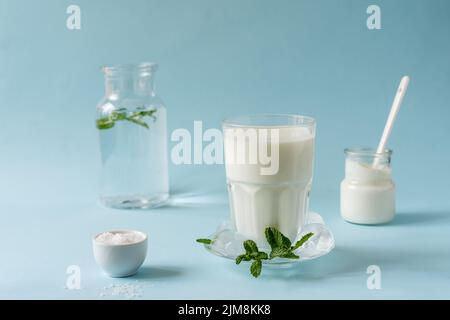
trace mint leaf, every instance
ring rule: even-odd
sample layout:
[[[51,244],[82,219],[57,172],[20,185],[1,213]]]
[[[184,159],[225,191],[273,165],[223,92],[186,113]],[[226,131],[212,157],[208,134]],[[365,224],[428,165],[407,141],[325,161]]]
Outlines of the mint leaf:
[[[280,247],[273,249],[270,253],[270,258],[272,259],[276,257],[282,257],[290,253],[290,248],[278,248]]]
[[[296,243],[292,248],[292,251],[294,251],[299,248],[306,242],[314,235],[311,231],[310,233],[309,233],[305,235],[298,241]]]
[[[300,257],[292,252],[288,252],[286,253],[279,257],[282,257],[280,258],[291,259],[299,259]]]
[[[249,255],[245,254],[238,256],[235,261],[237,263],[235,264],[239,264],[243,261],[250,261],[251,259],[251,257]]]
[[[147,129],[149,129],[149,125],[139,117],[133,116],[129,116],[131,117],[126,117],[125,121],[126,120],[127,120],[133,123],[137,124],[146,128]]]
[[[257,257],[256,255],[256,259],[263,260],[268,260],[269,258],[268,254],[264,252],[258,252]]]
[[[250,267],[250,271],[253,276],[257,277],[260,275],[262,267],[262,260],[266,260],[269,259],[268,254],[259,250],[256,243],[252,240],[246,240],[243,244],[245,250],[245,254],[240,255],[235,259],[236,264],[239,264],[243,261],[253,261]]]
[[[107,119],[106,117],[104,118],[98,119],[96,122],[96,127],[99,129],[108,129],[114,127],[115,122],[108,117]]]
[[[139,111],[135,112],[135,114],[140,116],[142,117],[146,116],[151,117],[155,119],[157,118],[154,115],[154,114],[156,111],[156,109],[148,110],[143,110],[139,109]]]
[[[278,230],[273,227],[269,227],[265,229],[265,233],[266,239],[271,247],[272,249],[279,248],[289,248],[291,245],[291,241]]]
[[[155,122],[156,118],[155,113],[158,111],[155,109],[146,110],[145,107],[138,107],[135,111],[128,113],[126,108],[120,108],[113,111],[107,116],[97,119],[96,123],[99,130],[109,129],[114,127],[116,121],[128,121],[148,129],[150,128],[147,122],[143,121],[145,117],[151,117]]]
[[[258,248],[255,242],[251,240],[247,240],[243,242],[245,243],[243,244],[247,254],[258,253]]]
[[[212,241],[211,239],[201,238],[199,239],[197,239],[196,242],[204,244],[209,245],[213,242]]]
[[[113,121],[124,120],[127,118],[127,113],[125,112],[119,112],[115,111],[117,112],[113,112],[112,117],[115,120]]]
[[[255,260],[252,264],[250,268],[250,271],[252,275],[256,278],[261,274],[262,267],[262,263],[261,260]]]
[[[266,238],[268,242],[272,249],[270,253],[270,259],[277,258],[275,257],[290,259],[299,259],[299,256],[293,252],[300,247],[313,236],[313,233],[309,233],[304,236],[293,246],[291,246],[291,241],[278,230],[273,227],[268,227],[265,231]]]
[[[273,249],[279,246],[275,238],[275,236],[273,230],[275,228],[269,227],[268,226],[265,230],[265,236],[267,241],[272,249]]]

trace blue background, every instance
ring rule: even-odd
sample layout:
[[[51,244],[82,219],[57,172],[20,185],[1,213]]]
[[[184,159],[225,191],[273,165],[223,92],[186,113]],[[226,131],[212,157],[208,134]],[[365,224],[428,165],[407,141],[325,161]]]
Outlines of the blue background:
[[[254,1],[250,0],[128,1],[0,0],[0,298],[98,298],[103,286],[138,280],[144,287],[144,298],[262,298],[285,299],[334,298],[450,298],[450,151],[449,144],[450,124],[450,2],[445,0],[424,0],[368,1],[362,0]],[[99,65],[150,60],[161,64],[156,79],[157,92],[167,104],[170,132],[177,128],[193,129],[193,120],[202,120],[205,128],[218,127],[224,117],[245,113],[297,113],[317,118],[316,168],[311,207],[322,214],[335,235],[337,247],[329,256],[302,264],[296,268],[274,272],[267,271],[257,280],[250,277],[246,268],[210,255],[193,242],[195,238],[209,234],[229,215],[223,165],[171,166],[171,184],[173,199],[170,206],[151,211],[135,212],[101,208],[96,202],[99,161],[97,134],[94,124],[95,106],[103,94],[103,80]],[[392,224],[374,227],[352,225],[341,220],[339,212],[339,184],[344,172],[343,148],[356,145],[376,146],[399,80],[406,73],[412,80],[389,144],[394,151],[393,168],[397,187],[398,215]],[[135,228],[149,233],[149,257],[137,278],[114,280],[102,275],[95,264],[91,250],[91,235],[113,228]],[[82,290],[65,290],[66,267],[73,264],[81,266]],[[66,9],[71,3],[81,6],[81,31],[66,29]],[[366,9],[371,4],[380,5],[382,15],[382,30],[368,30]],[[382,290],[368,290],[366,268],[374,263],[382,269]]]

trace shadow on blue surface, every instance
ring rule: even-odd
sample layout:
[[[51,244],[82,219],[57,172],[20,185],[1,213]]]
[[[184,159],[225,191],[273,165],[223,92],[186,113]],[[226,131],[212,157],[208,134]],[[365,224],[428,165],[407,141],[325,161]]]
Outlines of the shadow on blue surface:
[[[148,279],[156,280],[160,279],[161,280],[168,280],[166,279],[182,276],[185,272],[181,268],[170,266],[160,266],[156,267],[150,266],[142,266],[137,274],[132,278],[138,280],[145,280],[143,279],[150,280]]]
[[[389,225],[395,226],[398,225],[420,225],[420,224],[424,225],[429,224],[440,223],[445,221],[450,222],[450,212],[444,211],[435,212],[431,211],[423,211],[419,212],[397,213],[395,218]]]
[[[290,269],[278,270],[263,270],[263,278],[275,280],[284,280],[304,282],[328,281],[332,278],[349,278],[360,277],[363,284],[367,276],[366,271],[368,266],[373,265],[378,265],[384,270],[391,270],[403,268],[408,265],[410,269],[414,262],[416,263],[415,267],[421,269],[420,263],[417,264],[418,261],[427,261],[432,264],[433,259],[440,258],[431,252],[423,251],[417,251],[413,248],[407,251],[403,250],[389,249],[380,249],[357,247],[337,247],[328,255],[316,260],[308,261],[295,266]]]
[[[203,208],[215,206],[222,206],[227,204],[227,200],[226,193],[218,190],[208,190],[210,191],[202,190],[190,190],[176,189],[171,192],[170,198],[166,205],[160,208],[174,208],[178,209],[199,208]]]

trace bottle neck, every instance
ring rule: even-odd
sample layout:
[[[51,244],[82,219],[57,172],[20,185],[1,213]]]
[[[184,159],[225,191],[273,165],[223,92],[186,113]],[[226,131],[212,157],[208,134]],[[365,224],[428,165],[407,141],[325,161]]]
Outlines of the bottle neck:
[[[105,92],[106,96],[114,96],[122,98],[133,97],[138,96],[142,97],[147,96],[155,96],[154,87],[154,80],[153,74],[148,73],[144,74],[127,73],[125,74],[106,75],[105,80]]]

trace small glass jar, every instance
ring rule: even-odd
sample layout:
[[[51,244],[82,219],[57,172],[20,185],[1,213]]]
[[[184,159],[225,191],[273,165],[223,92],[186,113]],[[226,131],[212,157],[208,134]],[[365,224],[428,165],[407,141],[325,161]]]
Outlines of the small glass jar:
[[[340,200],[341,212],[342,217],[347,221],[359,224],[381,224],[389,222],[394,218],[395,212],[395,185],[391,177],[391,160],[392,150],[386,150],[382,153],[377,153],[376,150],[365,148],[349,148],[344,150],[346,155],[345,168],[345,177],[341,184],[341,196]]]
[[[99,131],[102,167],[100,183],[100,200],[102,204],[111,207],[124,209],[147,208],[158,206],[164,203],[169,198],[166,109],[153,88],[154,74],[157,69],[157,65],[153,63],[144,63],[136,65],[121,65],[105,67],[102,70],[105,76],[105,95],[97,106],[97,115],[96,126]]]

